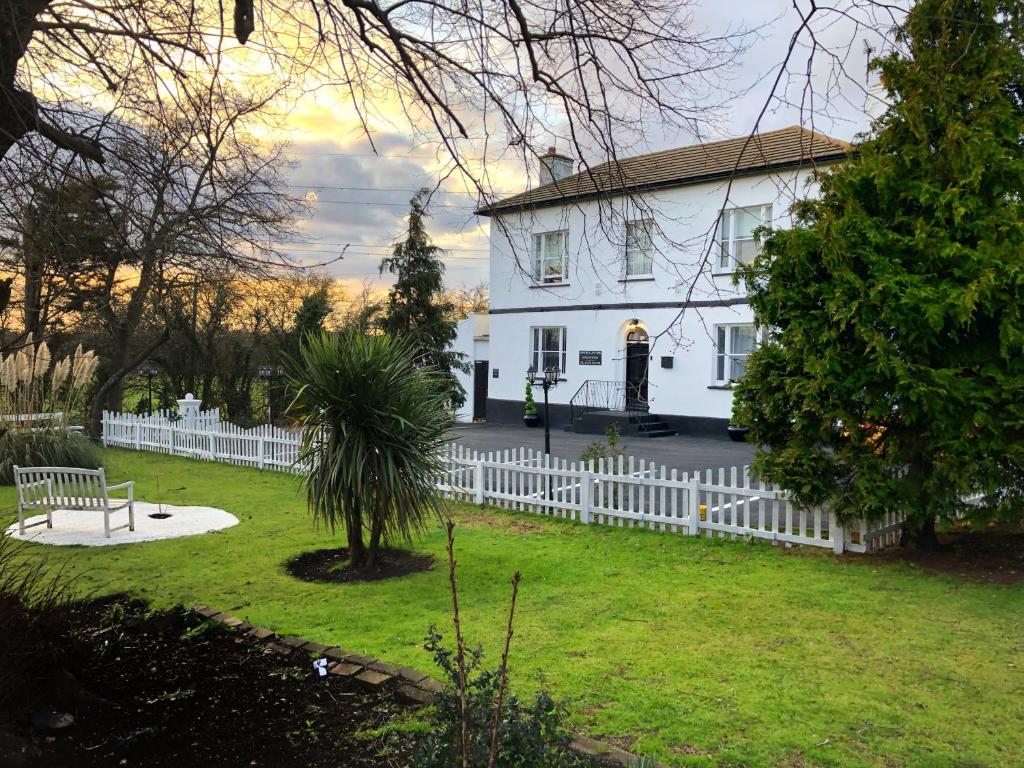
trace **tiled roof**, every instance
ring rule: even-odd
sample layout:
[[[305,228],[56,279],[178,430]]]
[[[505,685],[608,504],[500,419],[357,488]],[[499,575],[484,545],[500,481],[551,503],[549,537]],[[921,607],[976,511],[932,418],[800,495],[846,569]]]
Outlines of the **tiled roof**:
[[[790,127],[746,137],[693,145],[606,162],[584,171],[481,207],[477,213],[486,215],[562,203],[573,200],[653,188],[685,185],[713,179],[785,167],[816,164],[844,159],[855,151],[853,145],[797,126]]]

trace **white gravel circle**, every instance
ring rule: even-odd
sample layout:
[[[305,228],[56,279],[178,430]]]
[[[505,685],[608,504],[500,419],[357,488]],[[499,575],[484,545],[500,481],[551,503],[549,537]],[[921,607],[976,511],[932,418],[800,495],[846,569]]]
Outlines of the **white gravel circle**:
[[[113,531],[110,538],[104,537],[102,512],[88,511],[57,510],[53,512],[53,529],[43,525],[27,529],[24,538],[20,535],[17,521],[4,532],[16,540],[55,545],[108,546],[191,536],[233,527],[239,522],[235,516],[221,509],[201,506],[179,506],[136,501],[135,506],[135,531],[124,529]],[[111,514],[111,526],[116,527],[128,522],[127,510]],[[26,518],[26,525],[45,520],[45,514]],[[170,514],[165,519],[153,518],[153,514]]]

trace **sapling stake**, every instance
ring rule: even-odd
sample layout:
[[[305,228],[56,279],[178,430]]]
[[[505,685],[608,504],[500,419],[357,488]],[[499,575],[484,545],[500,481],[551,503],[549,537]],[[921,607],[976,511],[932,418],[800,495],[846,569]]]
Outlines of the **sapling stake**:
[[[512,580],[512,594],[505,639],[499,675],[499,683],[498,694],[492,727],[491,740],[487,768],[493,768],[498,746],[501,715],[507,681],[507,669],[508,657],[513,631],[514,615],[519,584],[521,577],[520,571],[515,571]]]
[[[454,553],[454,523],[450,519],[447,523],[447,547],[449,563],[449,571],[453,610],[453,622],[456,635],[456,656],[458,668],[458,689],[460,705],[461,727],[461,747],[463,768],[470,768],[468,730],[468,717],[466,695],[466,677],[464,647],[459,614],[457,591],[456,564]]]

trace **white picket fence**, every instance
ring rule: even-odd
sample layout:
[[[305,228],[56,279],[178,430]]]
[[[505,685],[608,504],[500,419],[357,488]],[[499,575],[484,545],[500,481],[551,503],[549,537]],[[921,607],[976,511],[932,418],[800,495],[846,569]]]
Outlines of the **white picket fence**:
[[[574,520],[580,523],[644,528],[680,534],[764,539],[772,542],[830,548],[835,552],[868,552],[896,541],[902,521],[891,519],[871,526],[863,522],[846,529],[824,509],[802,509],[792,503],[785,492],[751,478],[747,467],[687,472],[627,456],[587,463],[565,461],[526,448],[483,453],[455,444],[448,444],[446,476],[439,487],[452,498]]]
[[[795,544],[829,548],[836,552],[868,552],[896,542],[903,520],[894,516],[879,523],[843,527],[824,509],[801,509],[792,503],[785,492],[751,478],[747,467],[686,472],[632,457],[592,462],[571,462],[525,448],[483,453],[449,442],[444,453],[444,474],[437,485],[449,498],[570,519],[580,523],[644,528],[680,534],[762,539],[789,546]],[[164,411],[150,416],[109,412],[103,414],[103,444],[107,445],[296,473],[300,432],[265,425],[248,430],[223,421],[215,410],[179,419]]]
[[[211,410],[179,419],[165,411],[147,415],[103,411],[103,445],[163,453],[243,466],[296,472],[301,436],[299,432],[270,425],[262,425],[248,429],[221,420],[218,410]]]

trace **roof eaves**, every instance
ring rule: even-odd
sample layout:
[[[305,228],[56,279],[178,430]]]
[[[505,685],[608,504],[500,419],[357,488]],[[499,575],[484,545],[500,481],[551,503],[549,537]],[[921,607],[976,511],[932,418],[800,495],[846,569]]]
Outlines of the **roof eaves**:
[[[499,202],[476,209],[474,214],[489,217],[495,214],[524,211],[561,205],[567,203],[605,197],[615,197],[627,194],[668,188],[689,186],[725,178],[746,176],[771,171],[829,164],[856,156],[856,150],[852,148],[825,154],[817,154],[796,160],[792,160],[712,173],[618,187],[532,201],[510,202],[524,193],[508,198],[509,202]]]

